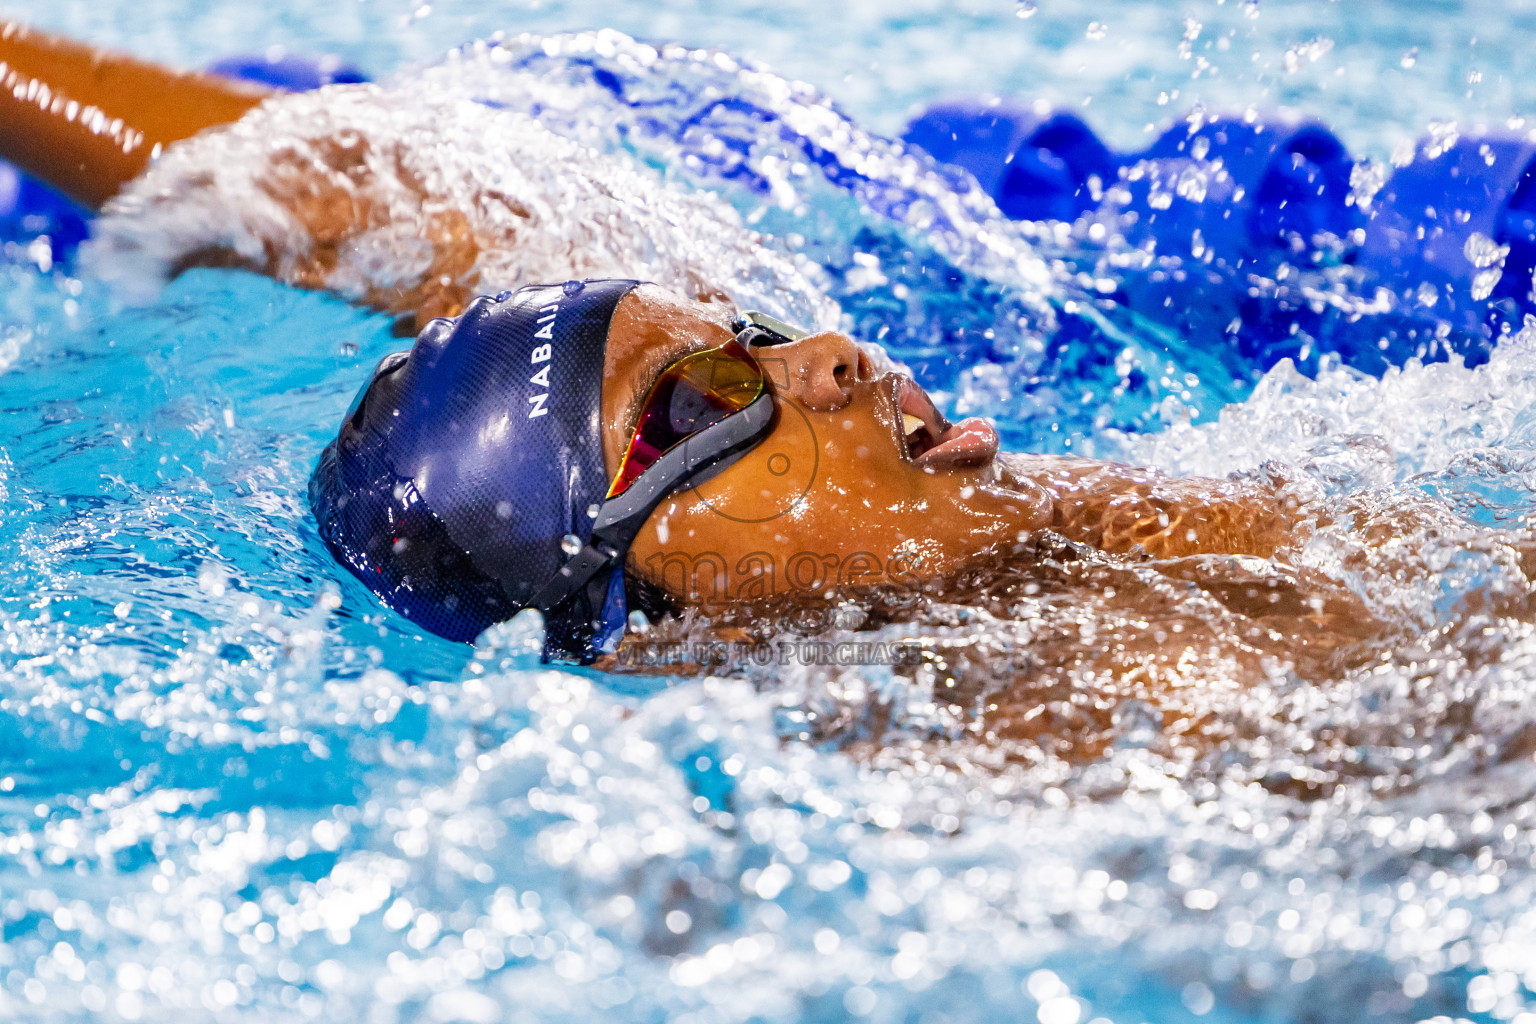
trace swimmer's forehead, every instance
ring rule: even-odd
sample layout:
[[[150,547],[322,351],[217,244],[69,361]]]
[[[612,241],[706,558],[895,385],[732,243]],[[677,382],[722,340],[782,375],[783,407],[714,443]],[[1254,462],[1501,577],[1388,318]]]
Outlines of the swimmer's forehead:
[[[668,354],[679,355],[724,343],[735,335],[730,326],[737,314],[735,308],[725,303],[707,303],[685,298],[656,285],[646,284],[633,289],[619,304],[611,322],[608,340],[609,362],[662,357]]]
[[[687,299],[656,285],[642,285],[625,296],[615,311],[609,330],[605,362],[604,401],[608,405],[611,388],[618,388],[625,403],[639,403],[663,368],[687,354],[725,344],[734,336],[730,324],[736,314],[734,308],[721,303],[705,303]]]

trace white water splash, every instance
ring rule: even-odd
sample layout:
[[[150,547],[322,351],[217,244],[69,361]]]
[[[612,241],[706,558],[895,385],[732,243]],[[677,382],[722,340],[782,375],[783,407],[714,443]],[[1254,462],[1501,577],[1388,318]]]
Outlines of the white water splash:
[[[1436,474],[1469,455],[1501,448],[1518,453],[1536,445],[1536,323],[1529,320],[1523,330],[1500,341],[1486,364],[1469,369],[1459,361],[1425,364],[1412,359],[1405,367],[1388,369],[1379,379],[1347,368],[1324,369],[1315,380],[1302,376],[1287,359],[1265,374],[1249,399],[1225,408],[1214,422],[1176,427],[1161,433],[1122,438],[1115,455],[1128,461],[1158,466],[1175,473],[1217,476],[1257,467],[1270,460],[1301,464],[1322,446],[1348,439],[1374,437],[1391,452],[1392,480],[1402,482],[1419,474]]]
[[[427,284],[434,269],[434,218],[461,213],[479,254],[460,282],[477,292],[493,292],[531,282],[607,276],[640,277],[699,298],[726,297],[737,304],[772,310],[795,321],[834,325],[838,310],[823,294],[814,264],[764,244],[725,204],[663,184],[631,165],[555,135],[527,116],[419,88],[359,85],[273,98],[232,125],[171,147],[105,209],[86,257],[95,272],[132,296],[152,293],[178,263],[203,250],[227,250],[290,283],[314,284],[303,265],[321,244],[295,210],[299,202],[275,200],[270,180],[277,163],[303,168],[331,201],[348,205],[343,243],[319,284],[348,298],[391,285],[405,290]]]
[[[474,43],[454,51],[439,65],[406,73],[397,80],[452,96],[466,96],[532,113],[554,131],[606,151],[636,151],[650,163],[706,188],[747,188],[770,206],[801,214],[837,194],[853,195],[869,212],[903,226],[965,270],[1017,289],[1044,329],[1055,322],[1050,301],[1062,291],[1059,276],[1036,249],[1051,237],[1002,216],[992,199],[973,180],[939,172],[929,157],[862,127],[816,89],[720,51],[672,44],[658,48],[612,30],[545,36],[523,34]]]

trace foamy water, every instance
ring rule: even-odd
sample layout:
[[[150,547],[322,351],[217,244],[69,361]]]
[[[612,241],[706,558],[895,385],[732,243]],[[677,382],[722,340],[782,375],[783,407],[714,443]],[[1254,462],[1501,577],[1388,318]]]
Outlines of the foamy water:
[[[191,271],[139,307],[113,309],[106,280],[39,271],[20,254],[6,268],[0,533],[12,564],[0,593],[0,1015],[35,1020],[234,1020],[1103,1021],[1531,1019],[1536,1010],[1536,697],[1522,558],[1536,392],[1530,335],[1508,338],[1485,366],[1414,365],[1379,379],[1331,369],[1310,380],[1281,365],[1249,385],[1165,368],[1211,364],[1203,344],[1116,322],[1081,345],[1111,355],[1106,379],[1060,363],[1036,394],[1020,395],[1024,369],[1044,366],[1042,312],[1079,296],[1070,277],[1038,276],[1040,248],[964,190],[939,195],[944,177],[856,127],[814,92],[701,53],[586,34],[466,52],[420,78],[439,106],[415,109],[407,81],[275,103],[238,130],[174,153],[112,214],[100,259],[148,279],[199,244],[305,246],[251,182],[268,144],[310,145],[309,119],[415,144],[490,125],[482,145],[435,149],[431,194],[451,198],[484,175],[511,174],[547,232],[479,273],[538,276],[575,257],[548,240],[620,216],[614,239],[579,260],[645,259],[646,272],[685,288],[703,272],[730,295],[814,317],[836,307],[960,401],[1001,413],[1016,442],[1043,428],[1176,473],[1249,473],[1286,481],[1331,520],[1301,549],[1299,570],[1330,579],[1386,628],[1332,661],[1245,650],[1244,619],[1212,595],[1172,589],[1153,566],[1045,544],[1038,588],[1022,573],[1005,599],[821,637],[920,645],[919,668],[770,665],[722,678],[623,677],[542,669],[532,620],[498,626],[473,650],[428,637],[384,610],[324,553],[303,498],[310,466],[369,365],[398,346],[385,317],[236,271]],[[1094,672],[1090,653],[1175,625],[1211,642],[1183,688],[1163,689]],[[331,284],[345,294],[373,274],[420,275],[402,176],[381,175],[376,195],[394,213],[361,263]],[[1147,435],[1095,427],[1102,408],[1149,408],[1185,389],[1220,416]],[[766,112],[795,131],[729,165],[669,166]],[[616,121],[594,69],[628,73],[622,93],[658,96],[652,120]],[[728,110],[691,138],[677,128],[724,97]],[[578,98],[531,127],[525,107]],[[1266,582],[1263,565],[1207,568]],[[1393,524],[1386,543],[1367,542],[1371,523]],[[760,264],[750,231],[775,236]],[[1021,712],[1010,733],[989,704]],[[1116,606],[1106,587],[1149,603]]]
[[[472,296],[540,282],[596,277],[639,276],[699,299],[723,298],[746,307],[764,306],[794,320],[835,323],[837,311],[817,287],[820,268],[769,247],[717,201],[660,186],[629,166],[558,137],[533,119],[412,85],[388,89],[363,84],[275,98],[230,128],[209,132],[167,153],[108,206],[86,258],[95,273],[136,297],[151,293],[194,252],[224,249],[290,283],[318,286],[355,300],[393,291],[410,294],[448,275]],[[308,206],[291,200],[312,168],[321,168],[325,191]],[[339,254],[316,271],[309,260],[327,249]],[[323,203],[349,211],[334,226]]]

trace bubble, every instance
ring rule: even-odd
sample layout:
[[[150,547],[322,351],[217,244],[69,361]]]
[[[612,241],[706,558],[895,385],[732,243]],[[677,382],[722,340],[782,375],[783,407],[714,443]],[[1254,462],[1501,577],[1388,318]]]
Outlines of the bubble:
[[[210,597],[221,597],[227,592],[230,576],[230,572],[222,563],[211,561],[204,561],[199,567],[197,572],[198,586],[202,593]]]
[[[1215,998],[1211,988],[1202,982],[1191,982],[1184,987],[1181,993],[1182,1000],[1188,1011],[1196,1016],[1203,1016],[1211,1011],[1215,1006]]]
[[[866,986],[851,987],[843,996],[843,1006],[852,1017],[864,1017],[872,1013],[877,1006],[878,998],[875,992]]]

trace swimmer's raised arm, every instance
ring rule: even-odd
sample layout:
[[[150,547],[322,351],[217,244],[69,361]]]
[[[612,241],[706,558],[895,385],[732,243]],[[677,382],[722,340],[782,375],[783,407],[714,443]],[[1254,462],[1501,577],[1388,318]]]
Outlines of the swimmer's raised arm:
[[[685,296],[712,302],[774,299],[820,322],[836,317],[809,262],[766,246],[727,205],[711,195],[666,186],[629,163],[556,135],[524,113],[491,107],[450,88],[426,85],[334,85],[318,93],[276,93],[207,75],[179,72],[0,20],[0,155],[104,214],[93,225],[94,272],[139,297],[191,266],[240,267],[396,314],[415,330],[434,317],[456,315],[476,294],[495,294],[523,283],[640,274]]]
[[[184,73],[32,29],[13,21],[0,22],[0,155],[89,207],[97,208],[140,172],[164,145],[189,137],[206,128],[233,122],[270,94],[265,88],[198,73]]]

